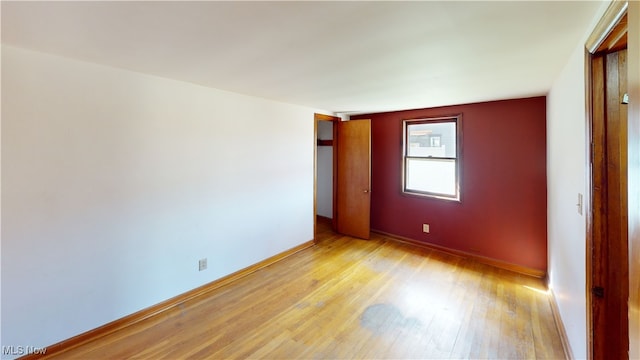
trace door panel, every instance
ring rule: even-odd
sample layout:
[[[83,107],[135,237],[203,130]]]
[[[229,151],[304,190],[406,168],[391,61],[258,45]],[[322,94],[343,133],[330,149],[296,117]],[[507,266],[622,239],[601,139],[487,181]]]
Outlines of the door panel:
[[[370,172],[371,145],[370,136],[371,131],[370,120],[352,120],[344,122],[338,122],[337,141],[337,192],[336,205],[337,231],[343,234],[365,239],[370,237],[370,193],[371,189]]]
[[[626,49],[607,54],[595,56],[592,61],[592,81],[593,87],[592,106],[592,130],[593,152],[592,179],[593,219],[590,273],[591,281],[591,291],[589,295],[591,307],[590,325],[591,351],[592,358],[624,359],[628,357],[627,352],[629,344],[627,315],[628,311],[627,301],[629,293],[627,221],[627,105],[622,103],[622,99],[627,90]]]

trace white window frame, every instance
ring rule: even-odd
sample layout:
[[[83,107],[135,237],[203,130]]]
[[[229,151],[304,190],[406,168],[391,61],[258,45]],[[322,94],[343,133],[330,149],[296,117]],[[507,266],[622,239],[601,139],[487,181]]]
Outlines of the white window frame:
[[[403,147],[402,154],[402,193],[410,195],[448,200],[461,202],[461,191],[462,137],[462,114],[438,117],[432,117],[412,119],[407,119],[402,122],[402,132],[403,136],[402,143]],[[408,129],[409,125],[436,123],[446,123],[451,122],[455,124],[456,130],[456,158],[448,157],[420,156],[409,156],[408,140]],[[455,163],[455,194],[452,195],[448,194],[410,189],[407,188],[407,177],[408,163],[410,159],[427,159],[437,161],[449,161],[453,160]]]

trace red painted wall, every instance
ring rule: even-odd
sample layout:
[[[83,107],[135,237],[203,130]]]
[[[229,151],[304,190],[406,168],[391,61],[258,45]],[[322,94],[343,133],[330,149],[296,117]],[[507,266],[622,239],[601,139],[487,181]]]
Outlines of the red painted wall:
[[[372,179],[371,228],[377,230],[534,269],[547,271],[546,208],[546,97],[528,98],[434,108],[354,116],[353,119],[368,118],[372,120]],[[461,113],[463,130],[461,203],[451,201],[407,195],[401,192],[402,146],[402,120],[416,118],[449,115]],[[430,234],[422,233],[422,223],[430,223]]]

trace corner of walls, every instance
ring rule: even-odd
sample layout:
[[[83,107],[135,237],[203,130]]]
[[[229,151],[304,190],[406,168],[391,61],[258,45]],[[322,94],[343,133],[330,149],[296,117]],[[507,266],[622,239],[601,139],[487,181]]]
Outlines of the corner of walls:
[[[400,237],[468,253],[539,272],[545,272],[547,268],[546,209],[545,97],[514,99],[422,109],[360,115],[356,118],[371,118],[372,164],[371,179],[374,189],[371,199],[371,227],[378,231]],[[404,119],[447,116],[451,114],[463,114],[462,196],[461,202],[406,195],[402,193],[402,123]],[[424,223],[430,224],[432,230],[428,234],[421,231]]]

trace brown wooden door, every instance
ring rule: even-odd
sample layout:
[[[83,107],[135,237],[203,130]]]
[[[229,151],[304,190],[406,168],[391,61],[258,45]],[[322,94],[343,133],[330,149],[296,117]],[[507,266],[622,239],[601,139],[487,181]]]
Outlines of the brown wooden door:
[[[337,136],[337,186],[336,203],[337,231],[343,234],[365,239],[370,237],[370,200],[371,184],[370,180],[371,136],[370,120],[352,120],[338,123]]]
[[[622,103],[623,96],[627,91],[626,49],[607,54],[595,55],[592,60],[592,139],[593,143],[592,164],[592,203],[593,213],[591,245],[588,249],[591,262],[587,264],[591,290],[589,296],[590,312],[590,354],[592,359],[627,359],[629,346],[628,317],[629,276],[628,270],[627,204],[627,105]]]

